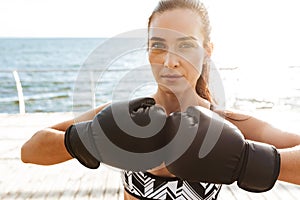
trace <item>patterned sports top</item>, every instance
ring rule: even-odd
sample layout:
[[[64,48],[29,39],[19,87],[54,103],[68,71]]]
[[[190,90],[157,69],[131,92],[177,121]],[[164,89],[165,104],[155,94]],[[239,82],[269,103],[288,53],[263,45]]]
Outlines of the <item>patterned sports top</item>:
[[[148,200],[174,200],[172,199],[181,200],[216,200],[221,188],[221,184],[201,183],[184,181],[180,179],[175,177],[167,178],[156,176],[147,172],[145,173],[141,172],[123,171],[122,174],[122,178],[125,190],[130,194],[135,197],[139,199]]]

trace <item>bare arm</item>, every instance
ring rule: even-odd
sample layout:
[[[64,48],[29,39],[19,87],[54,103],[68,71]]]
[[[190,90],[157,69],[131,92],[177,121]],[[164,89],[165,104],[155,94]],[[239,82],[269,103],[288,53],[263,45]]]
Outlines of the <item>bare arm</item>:
[[[226,119],[228,120],[239,128],[245,137],[245,138],[250,140],[257,141],[273,145],[277,148],[281,149],[282,148],[288,148],[300,145],[300,133],[295,133],[287,132],[275,127],[271,124],[267,122],[257,118],[245,114],[229,112],[225,114]]]
[[[290,148],[282,149],[279,149],[279,150],[281,158],[281,165],[279,177],[278,179],[284,181],[300,185],[300,172],[299,174],[300,168],[300,145]]]
[[[64,133],[68,127],[76,122],[87,121],[93,119],[94,116],[108,104],[100,106],[94,110],[89,111],[74,119],[62,122],[50,127],[41,130],[37,132],[22,146],[21,151],[21,158],[24,163],[31,163],[43,165],[48,165],[55,164],[66,161],[72,158],[70,154],[67,151],[64,145]]]

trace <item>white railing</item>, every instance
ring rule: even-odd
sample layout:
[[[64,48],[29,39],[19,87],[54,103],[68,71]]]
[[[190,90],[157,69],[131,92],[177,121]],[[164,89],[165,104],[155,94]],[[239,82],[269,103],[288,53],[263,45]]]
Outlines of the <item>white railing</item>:
[[[120,94],[121,98],[131,92],[132,84],[141,85],[149,80],[146,76],[152,73],[145,73],[144,68],[135,68],[134,70],[126,69],[103,69],[97,68],[83,70],[75,69],[25,69],[11,70],[0,69],[0,93],[0,107],[6,110],[11,109],[5,105],[13,106],[11,113],[18,112],[22,114],[29,112],[38,112],[46,110],[43,106],[45,105],[51,108],[49,112],[71,111],[76,106],[83,109],[90,109],[95,108],[97,104],[106,102],[112,99],[109,93]],[[219,69],[226,92],[226,104],[232,107],[237,107],[241,105],[251,105],[260,108],[272,108],[275,104],[281,106],[289,106],[294,109],[299,109],[299,80],[297,77],[299,73],[299,67],[290,67],[286,72],[293,87],[290,95],[285,97],[279,96],[274,100],[267,97],[262,99],[260,95],[251,97],[240,95],[242,91],[236,90],[238,81],[235,80],[241,77],[236,68],[227,68]],[[123,86],[120,91],[113,91],[116,82]],[[70,101],[65,110],[54,109],[62,106],[66,101]],[[106,76],[100,76],[104,71]],[[99,92],[99,87],[104,91]],[[147,91],[152,88],[147,87]],[[4,111],[0,110],[3,114]],[[16,106],[18,103],[18,109]]]
[[[52,106],[52,108],[56,106],[56,100],[61,102],[67,100],[73,101],[70,109],[66,110],[74,109],[74,105],[83,104],[82,108],[90,109],[95,108],[97,103],[102,103],[106,102],[105,95],[99,93],[97,86],[101,85],[101,90],[105,84],[105,93],[111,93],[112,87],[114,90],[114,83],[119,82],[123,87],[115,93],[126,96],[128,93],[132,92],[132,84],[143,84],[149,80],[149,76],[153,78],[150,69],[146,67],[147,68],[136,68],[132,71],[129,69],[105,69],[105,74],[109,76],[101,76],[101,82],[99,82],[99,78],[103,71],[101,68],[81,70],[77,69],[30,69],[8,70],[0,70],[0,88],[3,83],[3,87],[16,85],[18,97],[12,97],[14,102],[18,101],[19,113],[24,114],[27,110],[32,110],[37,107],[44,108],[43,106],[47,100],[47,103]],[[235,75],[233,73],[237,68],[226,68],[224,69],[220,69],[226,78],[225,81],[227,83],[231,81]],[[3,77],[8,79],[9,83],[1,78],[1,73]],[[36,103],[35,100],[41,100],[45,102],[40,103]],[[8,77],[13,73],[14,80]],[[57,95],[60,96],[60,100],[57,100]],[[147,87],[148,92],[152,87]],[[127,72],[131,72],[128,77]],[[111,100],[109,96],[107,100]],[[9,96],[11,96],[11,90],[10,92]]]
[[[26,101],[28,98],[24,93],[24,85],[27,85],[25,92],[29,85],[33,85],[31,86],[44,84],[48,91],[52,91],[47,84],[52,82],[52,80],[46,80],[44,79],[40,80],[38,75],[36,75],[37,78],[30,79],[30,77],[25,78],[19,75],[25,73],[30,74],[34,74],[38,73],[42,76],[47,73],[57,73],[55,72],[64,73],[72,73],[73,78],[77,76],[78,70],[74,69],[49,69],[45,70],[41,69],[23,69],[19,70],[0,70],[0,75],[5,73],[6,78],[10,76],[9,74],[13,74],[13,79],[7,78],[10,80],[0,80],[0,87],[7,87],[7,85],[12,86],[14,83],[18,97],[19,114],[26,114]],[[87,73],[85,75],[89,76],[85,84],[88,82],[90,91],[85,91],[86,95],[82,95],[88,99],[89,99],[91,107],[95,107],[96,102],[95,91],[95,80],[94,75],[96,70],[86,70]],[[59,80],[55,81],[62,84],[69,83],[70,91],[74,85],[74,80],[67,75],[64,80]],[[11,101],[15,101],[14,97]],[[36,94],[37,96],[40,94]],[[55,88],[51,89],[54,90]],[[14,89],[10,88],[12,90]]]
[[[19,110],[20,114],[25,114],[25,103],[24,98],[23,91],[20,79],[17,71],[15,70],[12,72],[15,80],[18,96],[19,102]]]
[[[0,70],[0,79],[2,74],[6,79],[1,78],[0,83],[0,87],[7,87],[7,85],[12,88],[14,84],[16,89],[17,95],[17,101],[14,96],[11,101],[15,102],[18,101],[19,111],[20,115],[26,113],[28,106],[29,102],[32,98],[28,96],[28,91],[31,91],[31,95],[35,96],[35,98],[40,95],[45,96],[43,99],[47,99],[47,96],[53,97],[49,94],[55,93],[57,89],[54,87],[64,85],[68,88],[63,92],[76,94],[81,97],[86,104],[88,108],[95,108],[97,99],[96,98],[96,86],[100,83],[98,79],[104,69],[88,69],[84,70],[72,69],[20,69],[18,70]],[[112,75],[105,78],[105,76],[101,81],[101,83],[114,83],[119,77],[120,73],[128,70],[120,69],[105,69]],[[126,84],[127,83],[138,81],[143,81],[143,77],[141,76],[132,80],[127,80]],[[60,79],[54,79],[57,77],[50,78],[57,73],[62,74]],[[65,96],[69,96],[74,98],[74,96],[67,94],[60,94],[65,98]],[[32,93],[33,88],[38,86],[34,94]],[[79,78],[78,73],[81,72],[80,77],[84,76],[84,78]],[[55,86],[51,85],[54,81],[57,85]],[[12,93],[12,91],[8,91],[10,92],[9,97]],[[10,75],[13,75],[13,78],[10,78]],[[0,103],[4,101],[7,101],[3,99]],[[2,97],[6,95],[3,93]],[[5,97],[4,97],[4,99],[10,99]],[[13,91],[13,88],[9,89]],[[53,75],[50,75],[51,72]],[[84,86],[81,88],[79,87]]]

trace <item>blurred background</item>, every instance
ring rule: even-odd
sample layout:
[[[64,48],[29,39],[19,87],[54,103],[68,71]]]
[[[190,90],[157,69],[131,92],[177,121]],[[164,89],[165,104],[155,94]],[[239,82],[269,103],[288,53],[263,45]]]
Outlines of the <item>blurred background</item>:
[[[83,112],[112,99],[114,94],[121,98],[121,94],[137,95],[150,94],[156,89],[149,77],[149,66],[144,42],[137,50],[131,51],[132,40],[124,40],[120,43],[113,43],[119,38],[135,30],[147,29],[147,20],[158,0],[111,0],[107,1],[89,0],[0,0],[0,7],[0,173],[0,199],[123,199],[123,190],[119,172],[103,165],[94,172],[83,167],[75,160],[47,167],[22,163],[20,159],[21,146],[37,131],[51,125],[74,117],[72,111]],[[211,39],[214,44],[214,50],[212,58],[213,66],[210,86],[221,106],[228,108],[252,112],[269,122],[285,130],[299,133],[300,107],[300,31],[299,22],[300,16],[298,0],[251,0],[203,0],[209,12],[212,28]],[[239,190],[236,186],[224,187],[220,199],[299,199],[299,186],[283,184],[277,184],[274,190],[263,194],[252,194]],[[119,47],[129,51],[112,58],[111,62],[100,62],[110,57]],[[95,68],[87,67],[92,63]],[[97,61],[95,66],[91,61]]]
[[[73,107],[74,82],[78,79],[79,71],[92,52],[97,48],[108,48],[100,45],[121,34],[133,30],[147,28],[147,20],[157,2],[156,0],[104,1],[89,0],[85,1],[31,0],[24,1],[18,0],[5,0],[0,2],[0,113],[16,113],[20,112],[16,80],[16,74],[20,80],[24,102],[24,112],[65,112],[72,111]],[[214,44],[214,49],[212,60],[221,78],[225,93],[225,102],[219,102],[229,108],[235,108],[244,110],[263,109],[299,110],[300,104],[300,56],[300,29],[297,25],[300,14],[297,10],[299,2],[295,0],[277,1],[266,0],[262,1],[257,0],[251,1],[242,0],[214,1],[203,0],[210,14],[212,30],[211,39]],[[112,83],[119,80],[120,76],[113,71],[110,79],[100,86],[99,77],[87,78],[95,87],[107,90],[101,93],[94,90],[87,95],[83,93],[87,98],[77,105],[81,110],[85,110],[111,99]],[[147,58],[144,52],[137,56],[120,57],[115,67],[121,71],[131,66],[143,65],[141,57]],[[100,68],[105,68],[104,63]],[[150,91],[155,89],[146,88]],[[211,84],[212,88],[217,87]]]

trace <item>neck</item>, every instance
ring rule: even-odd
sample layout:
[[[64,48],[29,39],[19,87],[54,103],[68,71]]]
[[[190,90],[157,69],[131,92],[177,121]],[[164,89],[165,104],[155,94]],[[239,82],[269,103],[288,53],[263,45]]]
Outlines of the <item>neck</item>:
[[[166,111],[167,114],[171,114],[169,113],[180,111],[178,112],[183,112],[190,106],[201,106],[209,109],[210,105],[210,103],[206,100],[202,98],[197,94],[195,90],[186,90],[183,92],[179,94],[169,93],[158,89],[156,93],[154,94],[154,98],[156,101],[156,103],[164,107]]]

